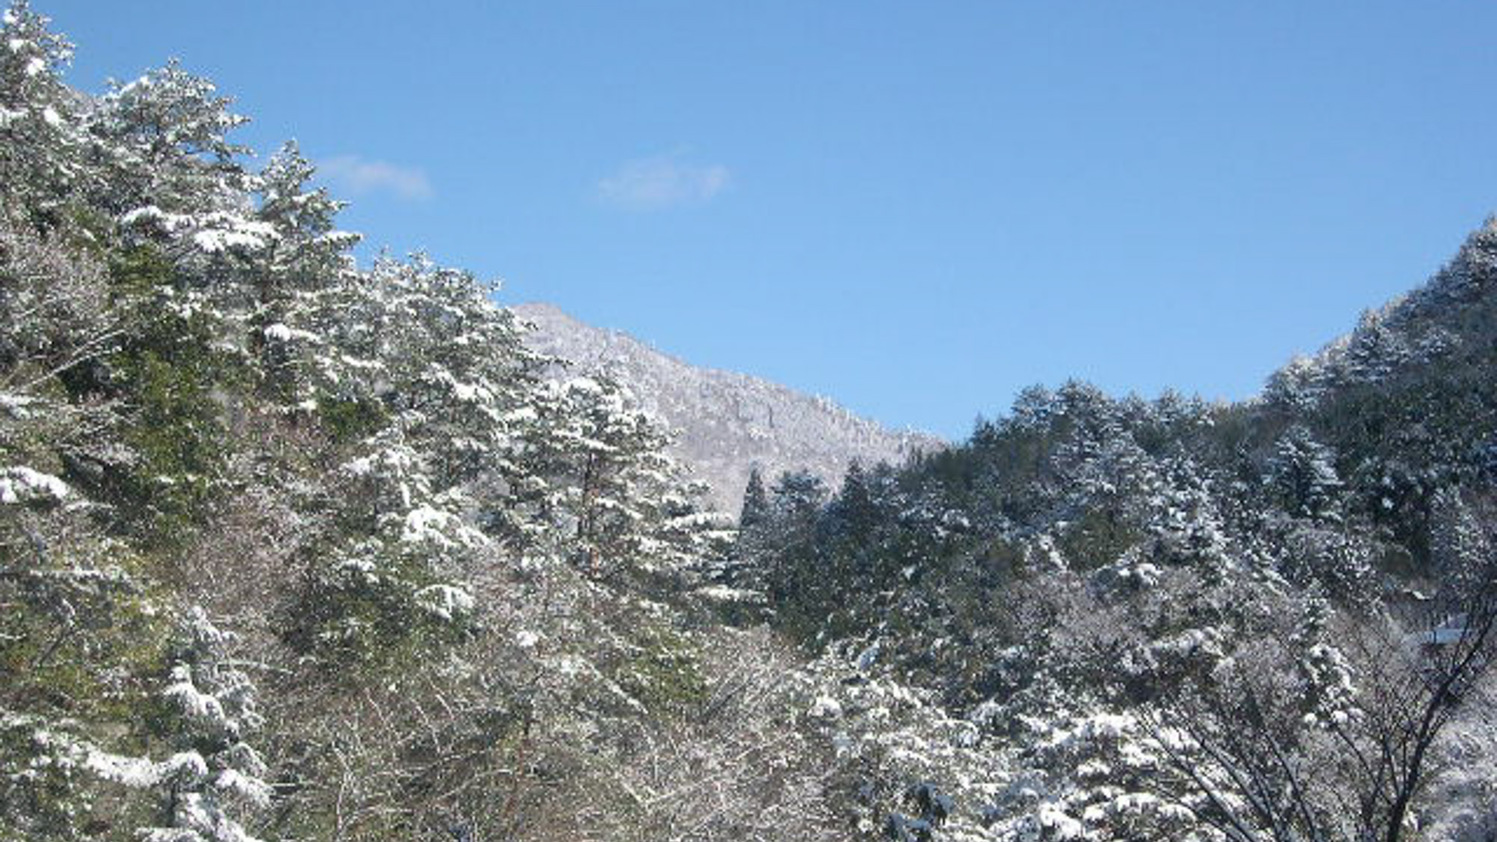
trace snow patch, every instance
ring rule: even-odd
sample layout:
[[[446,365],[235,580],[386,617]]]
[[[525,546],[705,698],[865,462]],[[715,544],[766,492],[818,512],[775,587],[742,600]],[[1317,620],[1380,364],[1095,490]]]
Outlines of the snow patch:
[[[474,606],[474,599],[468,591],[462,588],[446,584],[436,584],[422,589],[415,594],[416,600],[422,607],[443,619],[449,621],[471,612]]]
[[[10,505],[23,503],[44,502],[60,502],[68,496],[69,489],[66,483],[58,477],[25,466],[0,467],[0,504]]]
[[[811,706],[810,713],[813,717],[824,719],[838,719],[844,714],[841,704],[836,700],[826,695],[820,695]]]

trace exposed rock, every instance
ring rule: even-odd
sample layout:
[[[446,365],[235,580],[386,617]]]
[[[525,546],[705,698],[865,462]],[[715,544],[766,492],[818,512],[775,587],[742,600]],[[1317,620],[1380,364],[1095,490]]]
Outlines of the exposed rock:
[[[515,313],[537,326],[527,342],[537,351],[572,361],[576,372],[608,371],[632,391],[642,407],[678,433],[673,454],[693,468],[697,476],[712,486],[712,499],[721,510],[737,515],[751,468],[757,463],[768,485],[781,471],[805,469],[822,478],[834,490],[853,459],[869,466],[883,461],[900,465],[916,452],[945,448],[943,440],[920,431],[894,431],[854,414],[825,397],[813,396],[746,374],[697,367],[654,348],[622,332],[598,328],[576,320],[550,304],[538,303],[514,306]]]

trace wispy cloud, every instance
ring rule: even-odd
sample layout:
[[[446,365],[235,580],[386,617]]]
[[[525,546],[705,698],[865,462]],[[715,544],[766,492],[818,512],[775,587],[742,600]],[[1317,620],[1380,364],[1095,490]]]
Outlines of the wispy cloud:
[[[627,161],[613,174],[598,181],[597,196],[605,203],[625,210],[646,211],[706,202],[726,189],[731,181],[731,173],[726,166],[719,164],[701,165],[688,162],[678,153]]]
[[[343,155],[320,160],[317,171],[337,190],[351,196],[362,196],[380,193],[385,193],[405,201],[419,201],[429,199],[434,195],[434,190],[424,171],[418,168],[401,166],[384,161],[366,159],[356,155]]]

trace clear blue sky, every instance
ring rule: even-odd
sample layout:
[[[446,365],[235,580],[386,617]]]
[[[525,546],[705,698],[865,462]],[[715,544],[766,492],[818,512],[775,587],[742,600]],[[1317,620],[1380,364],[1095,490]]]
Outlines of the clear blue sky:
[[[1497,205],[1497,5],[1489,2],[700,2],[434,2],[211,2],[32,0],[79,48],[70,80],[91,91],[179,56],[189,70],[213,78],[255,122],[239,136],[264,152],[293,136],[353,203],[342,223],[399,253],[421,247],[440,261],[506,280],[505,301],[548,300],[595,324],[624,329],[695,363],[750,372],[830,397],[886,423],[963,437],[976,414],[999,414],[1023,385],[1082,376],[1113,392],[1156,393],[1167,385],[1213,397],[1244,398],[1295,351],[1311,351],[1353,324],[1359,312],[1423,281]]]

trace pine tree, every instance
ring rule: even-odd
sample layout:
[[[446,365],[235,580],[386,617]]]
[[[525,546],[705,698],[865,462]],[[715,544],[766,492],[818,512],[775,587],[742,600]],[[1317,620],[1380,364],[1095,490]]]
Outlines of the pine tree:
[[[97,205],[118,214],[149,207],[169,216],[189,214],[204,224],[216,213],[238,215],[249,179],[239,160],[249,149],[228,139],[229,133],[248,119],[229,111],[230,100],[219,96],[210,80],[187,72],[175,60],[127,84],[114,84],[89,114],[88,132],[105,163],[102,181],[92,186],[91,197]]]
[[[1334,521],[1340,518],[1338,503],[1343,485],[1335,470],[1335,453],[1316,440],[1308,428],[1301,424],[1294,424],[1280,436],[1268,468],[1269,481],[1292,516]]]
[[[769,502],[759,467],[756,463],[751,469],[745,489],[739,522],[740,531],[747,532],[759,528],[769,517]]]
[[[1494,569],[1494,537],[1489,523],[1485,526],[1478,508],[1472,505],[1462,488],[1444,488],[1434,496],[1431,547],[1432,572],[1436,577],[1436,585],[1442,597],[1453,603],[1462,601],[1457,595],[1480,594],[1485,583],[1482,577],[1491,575]]]
[[[358,235],[336,230],[333,222],[346,203],[331,199],[324,188],[309,190],[307,184],[315,171],[293,142],[288,142],[271,158],[254,182],[260,200],[255,217],[273,232],[267,254],[250,275],[251,300],[247,302],[248,347],[260,358],[270,380],[269,391],[289,404],[315,399],[317,374],[313,366],[327,327],[322,299],[334,295],[340,279],[353,265],[346,252],[359,240]]]
[[[783,472],[772,489],[769,537],[771,563],[764,570],[770,606],[774,610],[788,609],[792,615],[809,610],[821,584],[827,580],[819,563],[816,540],[817,518],[826,497],[826,488],[820,478],[806,471]]]
[[[176,753],[158,765],[154,785],[161,798],[161,823],[141,830],[141,837],[149,842],[253,842],[239,819],[270,802],[270,788],[262,779],[267,770],[257,751],[245,740],[263,724],[255,702],[254,687],[247,675],[231,663],[227,651],[235,636],[217,628],[200,608],[189,609],[179,629],[169,683],[162,694],[174,713],[169,741]]]
[[[833,530],[846,540],[858,543],[866,541],[878,518],[878,511],[870,484],[870,477],[858,461],[854,460],[848,467],[838,494],[828,507],[827,514]]]
[[[744,494],[736,538],[726,564],[718,577],[724,584],[761,596],[765,583],[765,567],[771,560],[773,553],[772,534],[773,515],[769,498],[764,486],[760,469],[757,464],[751,467]]]
[[[1402,366],[1411,357],[1407,344],[1401,335],[1388,325],[1387,315],[1382,312],[1370,310],[1363,312],[1357,327],[1351,335],[1346,349],[1345,376],[1352,383],[1377,383]]]
[[[28,0],[15,0],[4,13],[0,47],[0,195],[5,196],[8,214],[22,207],[55,223],[59,206],[70,198],[82,173],[75,162],[81,139],[77,101],[61,80],[61,72],[71,59],[73,46],[62,36],[49,30],[50,20],[31,10]]]

